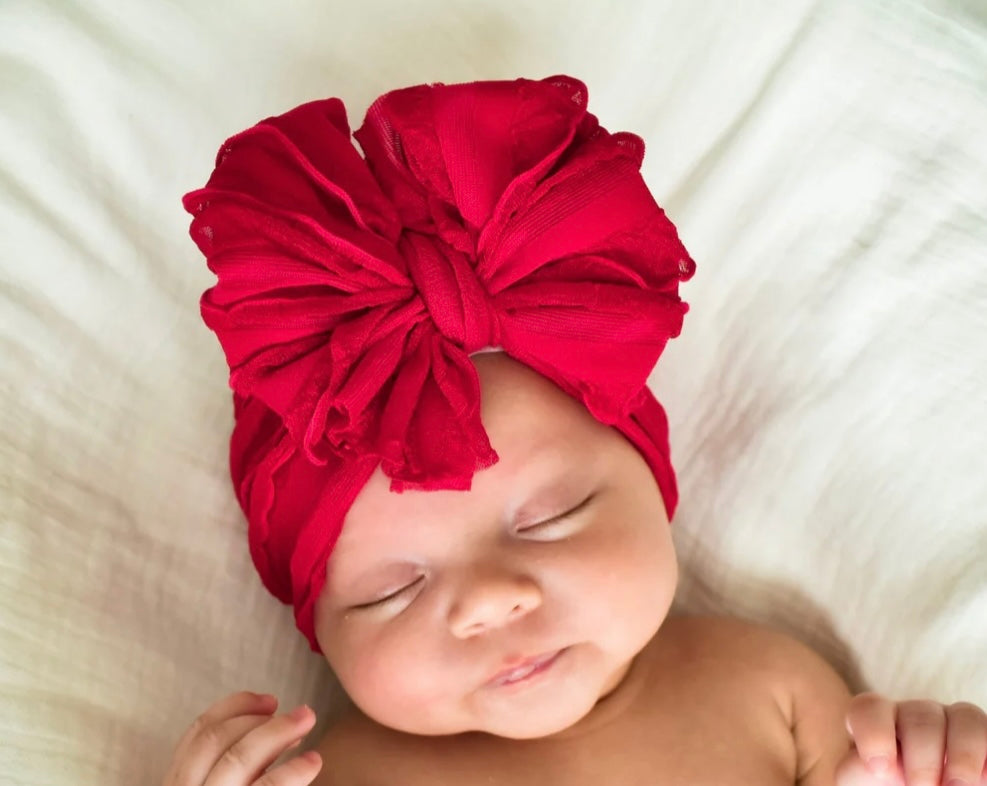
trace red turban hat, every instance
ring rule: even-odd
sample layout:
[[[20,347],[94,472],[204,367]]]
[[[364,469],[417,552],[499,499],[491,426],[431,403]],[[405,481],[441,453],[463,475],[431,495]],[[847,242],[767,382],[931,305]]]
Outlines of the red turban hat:
[[[250,554],[267,589],[295,609],[296,622],[315,652],[314,604],[325,582],[326,564],[352,502],[378,465],[391,480],[391,489],[470,489],[472,474],[498,461],[480,419],[480,387],[469,354],[494,346],[543,375],[634,444],[654,473],[670,517],[678,501],[664,413],[645,383],[668,339],[678,335],[687,306],[678,298],[678,283],[692,276],[694,264],[639,174],[645,148],[639,136],[607,132],[587,109],[587,87],[572,77],[415,86],[386,93],[373,103],[355,137],[364,155],[353,146],[344,105],[337,97],[315,101],[260,122],[223,143],[207,186],[184,196],[184,208],[192,215],[191,234],[219,281],[201,297],[202,319],[217,334],[229,364],[235,416],[230,472],[249,525]]]

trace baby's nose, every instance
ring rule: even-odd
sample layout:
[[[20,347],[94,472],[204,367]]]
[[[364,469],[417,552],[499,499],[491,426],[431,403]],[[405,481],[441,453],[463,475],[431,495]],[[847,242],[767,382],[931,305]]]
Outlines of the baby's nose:
[[[521,618],[539,606],[542,600],[541,590],[531,578],[513,573],[475,573],[464,580],[464,585],[449,611],[449,626],[454,635],[464,639],[504,625]]]

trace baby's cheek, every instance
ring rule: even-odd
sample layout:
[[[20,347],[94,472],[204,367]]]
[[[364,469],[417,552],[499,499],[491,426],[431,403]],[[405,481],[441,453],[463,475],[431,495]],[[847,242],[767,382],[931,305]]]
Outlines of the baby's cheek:
[[[387,639],[375,643],[358,662],[353,663],[350,675],[352,684],[348,694],[364,712],[382,724],[414,732],[418,730],[414,724],[424,721],[423,712],[441,707],[446,691],[448,679],[444,679],[435,657],[427,655],[411,641]]]
[[[664,618],[674,594],[678,573],[674,551],[667,533],[652,533],[639,537],[631,537],[598,543],[595,551],[596,559],[582,561],[577,569],[582,571],[582,584],[590,592],[584,593],[584,602],[591,607],[604,626],[601,630],[610,630],[614,636],[637,646],[643,636],[646,641]],[[613,609],[621,609],[619,626],[614,624]]]

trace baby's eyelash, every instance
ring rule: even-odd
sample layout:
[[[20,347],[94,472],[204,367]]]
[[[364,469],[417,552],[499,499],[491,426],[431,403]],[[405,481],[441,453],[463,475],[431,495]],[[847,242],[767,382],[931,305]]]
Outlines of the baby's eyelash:
[[[532,531],[564,521],[581,511],[596,497],[595,491],[575,507],[563,513],[548,519],[538,522],[517,530],[520,533]]]
[[[376,600],[354,606],[353,609],[367,609],[382,605],[397,598],[420,583],[425,577],[420,576],[412,582],[394,591],[383,597]]]

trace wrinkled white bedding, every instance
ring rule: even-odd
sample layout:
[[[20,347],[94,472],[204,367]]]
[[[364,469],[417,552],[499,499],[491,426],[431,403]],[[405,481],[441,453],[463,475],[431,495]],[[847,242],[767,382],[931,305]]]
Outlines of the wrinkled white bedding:
[[[212,699],[241,687],[276,692],[286,706],[306,701],[323,713],[339,701],[330,675],[253,573],[225,465],[231,409],[221,351],[198,317],[197,296],[213,281],[187,234],[180,194],[204,183],[221,140],[260,118],[327,94],[343,97],[355,128],[373,97],[391,88],[422,82],[573,74],[589,85],[590,108],[609,130],[633,130],[648,142],[644,174],[700,265],[682,293],[692,306],[682,337],[671,344],[652,381],[669,412],[683,500],[674,527],[683,566],[680,608],[731,613],[773,624],[817,646],[855,685],[907,696],[987,702],[987,19],[981,0],[760,0],[744,3],[635,0],[618,4],[567,1],[291,3],[8,1],[0,5],[0,742],[0,784],[155,784],[183,727]]]

